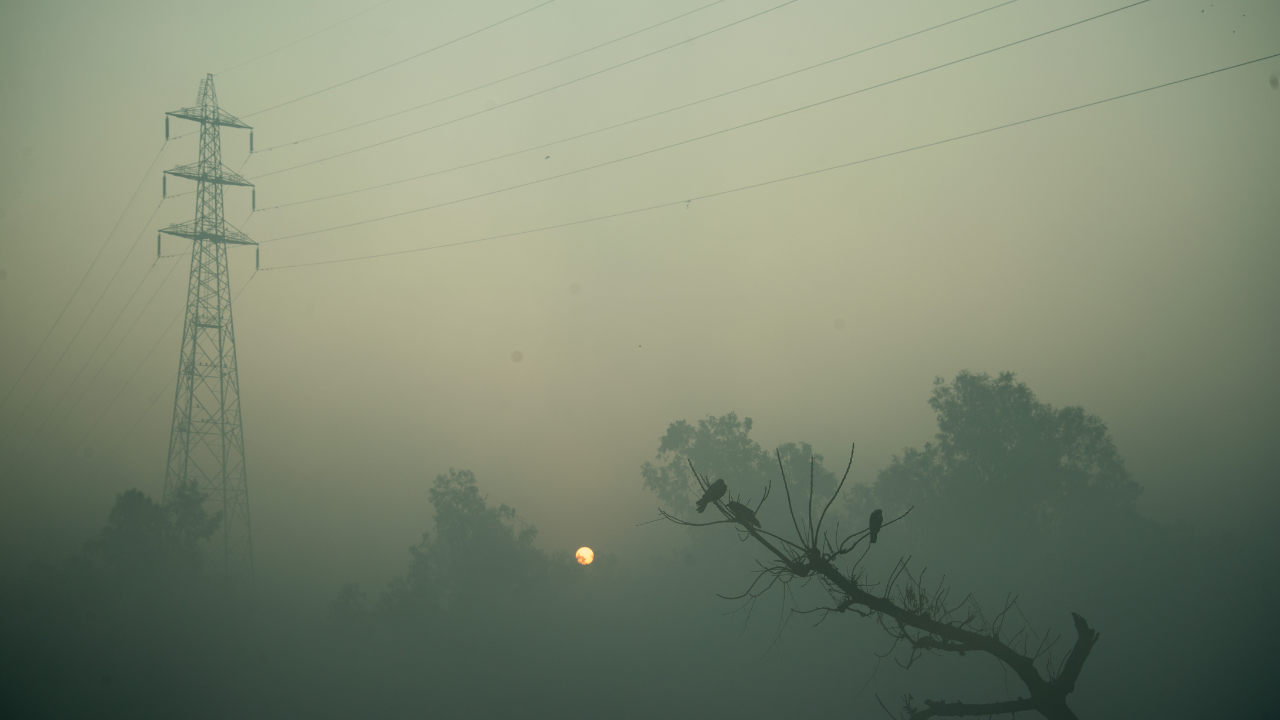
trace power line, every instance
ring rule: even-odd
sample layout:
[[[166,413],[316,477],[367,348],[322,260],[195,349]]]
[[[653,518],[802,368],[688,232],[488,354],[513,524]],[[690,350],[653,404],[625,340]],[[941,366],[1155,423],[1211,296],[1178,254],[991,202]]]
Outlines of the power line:
[[[133,291],[91,353],[87,357],[81,368],[77,373],[49,414],[37,430],[28,444],[19,456],[19,460],[25,455],[28,450],[35,446],[44,427],[56,414],[62,403],[73,388],[78,380],[130,305],[149,277],[159,259],[158,257],[146,271]],[[100,367],[98,372],[81,393],[68,411],[58,423],[51,432],[55,435],[65,421],[102,371]],[[141,238],[148,230],[160,207],[159,203],[141,229],[130,250],[130,256]],[[111,360],[109,355],[103,366]],[[118,350],[119,343],[115,346]]]
[[[26,444],[17,459],[21,460],[28,450],[34,446],[45,427],[54,416],[107,338],[144,284],[154,268],[156,262],[153,261],[107,330],[100,339],[98,343],[88,356],[80,369],[36,430],[30,441]],[[144,233],[145,234],[163,202],[163,198],[156,206],[139,233],[129,251],[121,262],[107,287],[109,288],[123,267],[136,249]],[[90,318],[86,316],[86,322]]]
[[[425,128],[358,148],[278,170],[254,176],[249,179],[257,179],[286,172],[366,150],[410,137],[442,127],[535,97],[602,74],[661,53],[764,15],[795,3],[800,0],[788,0],[780,4],[760,12],[676,43],[609,67],[501,104]]]
[[[546,1],[465,35],[450,40],[442,44],[363,74],[321,89],[255,112],[242,116],[246,118],[267,112],[357,81],[443,48],[503,24],[552,3],[557,0],[546,0]]]
[[[167,145],[169,140],[165,140],[161,146],[113,227],[104,240],[93,260],[51,327],[5,396],[4,400],[0,401],[0,410],[5,405],[37,356],[42,350],[72,302],[83,286],[121,222],[136,198],[138,194]]]
[[[965,57],[863,88],[751,121],[659,147],[548,177],[530,181],[467,197],[379,217],[316,230],[292,234],[263,241],[264,244],[281,240],[307,236],[347,228],[425,211],[526,187],[608,166],[663,151],[766,122],[824,105],[990,54],[1037,39],[1150,2],[1150,0],[1138,0],[1137,2],[1050,30]]]
[[[622,127],[721,98],[792,76],[902,41],[991,11],[1019,1],[1007,0],[1000,4],[871,46],[792,71],[714,95],[619,123],[550,142],[497,156],[407,178],[349,191],[261,208],[259,212],[326,200],[381,188],[447,173],[550,147]]]
[[[268,52],[215,73],[215,76],[234,70],[276,53],[287,48],[316,36],[385,5],[393,0],[386,0],[368,8],[304,37],[286,44]]]
[[[16,460],[20,461],[28,451],[37,446],[41,434],[48,423],[56,414],[62,403],[73,388],[81,375],[115,325],[114,321],[111,326],[88,357],[82,367],[53,408],[20,453]],[[110,359],[108,359],[86,386],[66,414],[50,431],[51,435],[55,435],[67,418],[74,410],[76,406]],[[131,295],[122,308],[116,319],[118,321],[152,272],[159,257],[148,269]]]
[[[73,413],[80,403],[122,346],[172,275],[180,263],[174,262],[168,272],[156,287],[139,313],[134,319],[128,329],[124,332],[94,376],[82,391],[63,418],[51,431],[51,435],[55,436],[60,428]],[[90,428],[74,447],[78,447],[96,427],[108,408],[116,401],[114,397]],[[115,398],[120,397],[118,392]],[[123,392],[124,386],[119,391]]]
[[[74,343],[112,285],[129,258],[136,248],[141,237],[141,233],[128,252],[117,267],[111,278],[80,325],[39,386],[10,428],[10,436],[15,431],[24,416],[64,358],[67,352]],[[163,198],[157,207],[164,202]]]
[[[170,387],[176,379],[176,372],[154,397],[147,407],[121,439],[104,458],[104,462],[112,457],[119,448],[132,433],[137,426],[150,411],[164,391]],[[174,317],[153,346],[151,350],[135,370],[133,374],[122,388],[120,392],[124,390],[136,375],[145,362],[168,334],[177,320],[183,313],[179,311]],[[120,393],[116,396],[118,399]],[[104,415],[106,411],[104,408]]]
[[[348,126],[258,150],[257,155],[281,148],[292,146],[360,127],[416,110],[424,108],[537,71],[621,41],[702,11],[727,0],[715,0],[708,4],[614,39],[517,73],[412,107]]]
[[[176,373],[175,376],[169,379],[156,395],[144,411],[108,455],[104,458],[104,462],[114,456],[115,454],[146,416],[164,392],[170,388],[174,383],[176,379]]]
[[[332,264],[421,252],[519,236],[594,222],[676,206],[785,182],[871,162],[986,134],[1073,112],[1195,80],[1279,57],[1280,53],[1263,57],[1077,106],[937,141],[829,167],[680,200],[574,221],[532,229],[475,239],[419,248],[340,259],[260,268],[263,271]]]
[[[142,361],[137,364],[133,372],[127,380],[121,385],[120,389],[112,399],[103,409],[90,428],[73,447],[79,448],[84,443],[96,428],[102,419],[131,383],[133,379],[138,373],[155,350],[167,335],[176,320],[184,314],[180,311],[174,317],[147,354]],[[63,463],[59,465],[58,469],[59,473],[64,465],[65,466],[66,461],[65,457]],[[147,408],[147,412],[158,398],[158,395]],[[174,263],[170,271],[170,275],[173,269],[177,267],[180,263]],[[114,449],[109,455],[105,457],[109,457],[114,453]],[[160,288],[165,283],[162,282]],[[169,276],[166,276],[166,282]],[[169,382],[173,382],[172,378]],[[68,454],[67,458],[71,457]]]

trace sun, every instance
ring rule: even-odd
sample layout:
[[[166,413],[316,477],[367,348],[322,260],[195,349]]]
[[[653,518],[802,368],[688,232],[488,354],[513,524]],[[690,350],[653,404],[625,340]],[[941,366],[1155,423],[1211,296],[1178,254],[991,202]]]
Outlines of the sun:
[[[591,548],[583,546],[577,550],[576,555],[577,562],[582,565],[588,565],[592,563],[594,558],[594,554]]]

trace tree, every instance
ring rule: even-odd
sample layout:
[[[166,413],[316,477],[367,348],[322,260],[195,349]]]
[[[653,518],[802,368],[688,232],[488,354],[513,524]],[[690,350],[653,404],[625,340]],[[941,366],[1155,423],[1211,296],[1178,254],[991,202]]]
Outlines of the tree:
[[[753,423],[751,418],[739,419],[735,412],[720,417],[709,416],[694,426],[683,420],[671,423],[661,440],[656,458],[662,465],[646,462],[640,467],[645,489],[654,492],[662,503],[681,512],[689,511],[698,496],[688,462],[692,461],[706,473],[714,477],[733,477],[745,481],[756,480],[762,485],[767,478],[768,454],[749,436]]]
[[[396,612],[419,610],[431,612],[452,606],[472,607],[528,592],[546,580],[550,565],[548,557],[533,545],[537,532],[535,527],[526,523],[506,504],[493,508],[479,492],[474,472],[450,468],[447,474],[438,475],[428,494],[434,510],[435,536],[424,532],[421,542],[411,547],[412,558],[408,573],[393,580],[382,599],[382,608]]]
[[[110,572],[135,578],[171,576],[175,573],[194,574],[202,568],[204,559],[200,544],[214,533],[221,524],[222,512],[210,516],[203,506],[206,496],[194,482],[177,484],[162,506],[137,489],[132,489],[118,495],[108,517],[107,524],[96,538],[85,544],[88,554]]]
[[[879,505],[893,513],[912,506],[927,516],[927,528],[942,537],[950,537],[961,527],[972,541],[995,539],[1006,544],[1012,533],[1020,543],[1064,534],[1075,539],[1081,532],[1134,521],[1141,486],[1131,478],[1103,422],[1079,407],[1056,408],[1038,401],[1030,389],[1007,371],[997,377],[961,371],[949,385],[938,377],[929,404],[937,413],[939,433],[921,451],[910,447],[883,469],[871,489],[854,494],[851,511],[858,516]]]
[[[939,717],[981,716],[1034,710],[1050,720],[1072,720],[1076,717],[1066,702],[1099,635],[1080,615],[1072,613],[1077,639],[1060,665],[1053,662],[1054,639],[1022,628],[1015,632],[1004,629],[1015,601],[1008,601],[999,613],[988,619],[971,595],[954,605],[944,584],[931,587],[901,559],[881,586],[869,582],[859,560],[852,560],[859,545],[869,538],[869,529],[834,535],[823,529],[828,512],[848,478],[848,468],[828,501],[816,503],[811,482],[807,503],[797,514],[780,452],[775,453],[787,502],[787,509],[794,541],[754,520],[770,494],[767,487],[749,519],[733,507],[742,500],[731,491],[713,504],[724,518],[707,522],[690,522],[660,508],[660,516],[677,524],[694,527],[731,525],[768,551],[755,580],[740,597],[751,603],[778,584],[786,585],[796,579],[817,581],[829,596],[832,604],[797,611],[826,615],[850,612],[875,619],[896,642],[905,644],[909,654],[904,666],[908,668],[925,653],[984,654],[994,658],[1023,682],[1027,695],[1000,701],[974,702],[924,700],[921,708],[911,695],[904,696],[900,715],[911,720]],[[704,493],[712,484],[690,461],[688,470]],[[908,515],[910,507],[880,527],[881,534]]]
[[[366,614],[364,603],[365,593],[361,592],[358,583],[347,581],[339,591],[337,596],[330,604],[330,616],[333,623],[338,626],[346,628],[354,626],[362,620]]]

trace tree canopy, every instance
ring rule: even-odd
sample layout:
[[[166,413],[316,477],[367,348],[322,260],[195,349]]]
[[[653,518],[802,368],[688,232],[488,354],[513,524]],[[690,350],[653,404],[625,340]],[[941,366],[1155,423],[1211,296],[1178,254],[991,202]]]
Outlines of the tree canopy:
[[[984,527],[1002,534],[1012,531],[1023,537],[1061,533],[1075,527],[1095,527],[1103,521],[1134,517],[1141,486],[1130,477],[1103,421],[1079,407],[1056,408],[1038,400],[1032,391],[1009,371],[994,377],[962,371],[949,383],[937,378],[929,403],[937,414],[939,433],[921,449],[908,448],[880,472],[874,485],[854,500],[858,513],[882,505],[890,515],[912,506],[930,515],[929,509],[947,508],[935,518],[944,532],[961,523],[972,532]]]
[[[118,495],[108,517],[107,524],[96,537],[85,544],[89,556],[110,572],[130,576],[165,576],[177,572],[190,574],[201,570],[204,559],[200,543],[214,534],[222,523],[222,512],[210,515],[203,506],[206,495],[194,482],[176,484],[162,506],[137,489],[131,489]]]
[[[690,462],[702,473],[714,478],[722,478],[732,482],[735,487],[759,494],[770,480],[780,481],[779,457],[790,487],[807,493],[811,471],[813,476],[815,501],[828,499],[836,488],[836,475],[825,468],[823,455],[815,453],[809,442],[787,443],[778,447],[775,456],[749,436],[753,426],[751,417],[739,418],[735,411],[719,417],[709,416],[693,425],[684,420],[672,422],[660,441],[656,459],[660,465],[645,461],[641,468],[645,488],[655,494],[663,505],[681,513],[688,513],[701,493],[690,470]]]
[[[424,533],[421,542],[409,548],[412,556],[408,572],[392,581],[382,600],[384,608],[403,611],[413,608],[432,611],[462,604],[490,603],[496,599],[531,590],[546,578],[551,562],[547,555],[533,545],[538,530],[517,516],[514,509],[503,504],[493,508],[480,493],[474,472],[450,468],[447,473],[438,475],[428,495],[434,509],[435,535]]]

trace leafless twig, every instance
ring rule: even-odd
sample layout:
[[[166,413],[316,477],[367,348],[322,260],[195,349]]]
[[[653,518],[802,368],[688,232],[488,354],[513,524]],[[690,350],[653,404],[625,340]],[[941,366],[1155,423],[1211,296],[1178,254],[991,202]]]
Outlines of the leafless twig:
[[[908,654],[899,664],[908,669],[924,655],[943,652],[964,655],[971,652],[989,655],[1022,681],[1028,696],[995,702],[973,703],[926,700],[918,708],[910,694],[904,696],[901,717],[911,720],[932,718],[1007,714],[1033,710],[1052,720],[1075,720],[1066,701],[1099,634],[1079,615],[1072,613],[1077,639],[1061,663],[1053,663],[1053,649],[1059,637],[1034,631],[1018,606],[1016,597],[1009,594],[999,612],[989,622],[971,593],[957,602],[950,601],[945,576],[934,583],[925,581],[926,571],[912,572],[909,557],[898,559],[883,586],[865,581],[859,569],[869,544],[847,574],[837,568],[836,562],[853,552],[870,533],[869,527],[840,536],[838,523],[834,541],[821,531],[829,509],[845,485],[852,465],[852,449],[848,466],[832,497],[828,499],[815,524],[813,517],[814,464],[811,458],[806,528],[797,518],[780,452],[775,452],[796,540],[787,539],[732,511],[729,504],[741,501],[730,493],[711,503],[725,519],[702,522],[687,521],[660,509],[660,518],[683,526],[700,527],[730,524],[766,549],[771,559],[760,562],[755,578],[744,593],[726,599],[743,601],[749,615],[757,600],[777,585],[782,585],[783,607],[775,644],[792,615],[819,614],[817,625],[831,615],[848,612],[875,618],[895,642],[889,654],[904,643]],[[791,581],[798,578],[804,584],[818,581],[832,598],[835,604],[804,609],[787,606]],[[1016,633],[1006,637],[1004,627],[1012,610],[1024,621]],[[705,494],[712,483],[689,463],[698,487]],[[910,508],[880,526],[880,534],[912,512]],[[769,495],[770,483],[753,510],[759,513]],[[896,717],[877,696],[877,701],[890,717]]]

